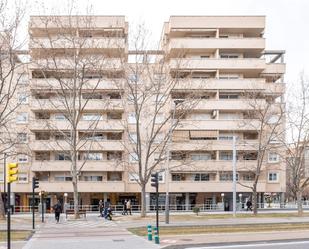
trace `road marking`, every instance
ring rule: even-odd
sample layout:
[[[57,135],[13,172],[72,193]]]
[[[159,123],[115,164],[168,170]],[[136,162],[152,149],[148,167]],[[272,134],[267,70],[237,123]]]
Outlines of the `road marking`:
[[[243,245],[245,244],[234,245],[218,246],[214,246],[196,247],[188,247],[185,249],[217,249],[224,248],[222,249],[231,248],[240,248],[251,247],[249,248],[256,247],[262,247],[260,246],[266,247],[275,246],[273,245],[280,246],[285,246],[289,244],[294,244],[292,245],[299,244],[309,244],[309,241],[292,241],[288,242],[277,242],[279,243],[273,242],[269,243],[267,242],[263,242],[255,244],[249,244]]]

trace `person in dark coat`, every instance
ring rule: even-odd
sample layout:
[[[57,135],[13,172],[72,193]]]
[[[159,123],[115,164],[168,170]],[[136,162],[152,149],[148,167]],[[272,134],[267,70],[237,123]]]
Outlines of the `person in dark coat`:
[[[53,208],[55,213],[55,219],[57,222],[58,224],[60,219],[60,214],[62,211],[62,206],[59,200],[58,199],[57,204],[55,204]]]
[[[246,204],[247,208],[247,212],[248,210],[252,211],[252,203],[249,199]]]

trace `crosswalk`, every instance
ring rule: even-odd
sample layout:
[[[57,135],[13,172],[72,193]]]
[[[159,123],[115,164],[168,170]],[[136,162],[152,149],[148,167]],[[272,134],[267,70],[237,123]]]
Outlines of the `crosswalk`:
[[[106,220],[104,219],[99,219],[101,218],[94,219],[91,217],[84,219],[75,220],[71,219],[65,219],[65,217],[61,217],[59,223],[57,223],[53,217],[49,217],[46,221],[44,225],[44,228],[65,228],[63,227],[70,228],[96,228],[111,227],[115,227],[118,225],[113,221]]]

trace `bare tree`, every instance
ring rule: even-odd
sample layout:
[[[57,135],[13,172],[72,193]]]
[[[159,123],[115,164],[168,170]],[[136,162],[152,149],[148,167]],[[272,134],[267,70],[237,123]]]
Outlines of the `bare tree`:
[[[23,81],[22,76],[25,69],[25,64],[22,63],[19,57],[20,50],[23,48],[24,40],[19,36],[18,32],[25,13],[25,6],[19,3],[13,4],[5,0],[0,2],[0,153],[2,161],[3,159],[3,155],[13,155],[15,150],[14,146],[17,142],[17,133],[13,131],[10,120],[11,121],[15,119],[15,113],[20,105],[20,102],[17,97],[17,91],[24,91],[23,86],[19,83]],[[0,198],[0,218],[4,218],[4,207],[2,198]]]
[[[309,182],[308,162],[306,158],[309,148],[309,116],[308,107],[309,97],[308,93],[309,89],[309,81],[302,72],[300,78],[297,84],[293,84],[293,88],[288,98],[288,110],[287,114],[288,122],[289,138],[286,144],[287,155],[286,159],[287,165],[287,185],[288,191],[293,198],[297,200],[298,213],[301,217],[303,211],[302,206],[302,200],[303,194]]]
[[[48,16],[34,17],[31,24],[31,28],[39,27],[41,33],[36,37],[32,37],[32,56],[36,69],[32,71],[32,78],[43,78],[45,86],[38,86],[37,101],[42,111],[51,108],[66,121],[66,127],[58,127],[47,112],[41,114],[47,118],[46,126],[53,136],[57,136],[56,147],[64,152],[63,159],[71,162],[70,174],[72,178],[74,202],[74,210],[75,218],[79,217],[79,197],[78,184],[82,169],[88,159],[87,155],[96,143],[87,138],[94,137],[102,116],[96,109],[107,110],[113,107],[112,97],[103,90],[105,77],[116,77],[120,70],[117,57],[123,57],[124,45],[121,50],[118,41],[122,44],[126,34],[122,31],[96,29],[97,16],[79,16],[71,14],[63,17],[55,16]],[[107,48],[115,48],[116,52],[109,54]],[[53,33],[55,29],[59,31]],[[79,160],[84,161],[79,164]]]
[[[141,217],[146,216],[146,187],[152,173],[165,171],[165,164],[169,159],[169,143],[172,137],[173,132],[185,115],[192,110],[199,100],[199,94],[190,91],[178,98],[177,92],[173,97],[173,91],[183,76],[179,70],[170,71],[169,61],[163,51],[159,50],[146,50],[149,43],[148,30],[142,25],[137,28],[136,34],[132,34],[132,48],[129,52],[129,62],[123,61],[123,67],[125,68],[124,83],[124,101],[128,115],[123,123],[125,134],[128,139],[124,140],[124,145],[127,157],[124,160],[127,166],[128,172],[131,176],[139,185],[141,189]]]
[[[262,175],[266,178],[266,168],[265,166],[268,162],[268,155],[271,151],[275,153],[283,159],[285,156],[283,141],[285,138],[285,108],[284,103],[278,102],[276,99],[276,95],[272,93],[264,93],[253,91],[244,92],[244,98],[248,99],[249,109],[245,114],[244,127],[253,128],[257,131],[257,141],[255,145],[250,145],[255,154],[251,156],[251,161],[254,157],[256,161],[256,165],[251,167],[243,166],[253,177],[253,182],[249,184],[238,182],[241,185],[252,190],[252,196],[253,212],[256,216],[258,205],[257,194],[259,181]],[[247,143],[244,140],[244,145]]]

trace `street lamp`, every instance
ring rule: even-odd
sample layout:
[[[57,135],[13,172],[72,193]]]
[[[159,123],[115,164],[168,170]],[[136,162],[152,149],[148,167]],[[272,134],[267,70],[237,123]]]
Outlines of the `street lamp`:
[[[224,195],[226,194],[222,193],[221,194],[221,199],[223,210],[224,212]]]
[[[242,194],[240,192],[239,195],[237,196],[239,196],[240,210],[242,209]]]
[[[167,154],[166,167],[165,171],[166,187],[165,209],[165,223],[168,224],[169,224],[169,170],[170,152],[170,144],[172,131],[175,127],[173,126],[175,125],[174,121],[176,109],[177,105],[184,102],[184,100],[182,99],[177,99],[175,100],[174,101],[174,105],[172,117],[172,124],[170,129],[169,130],[166,152]]]

